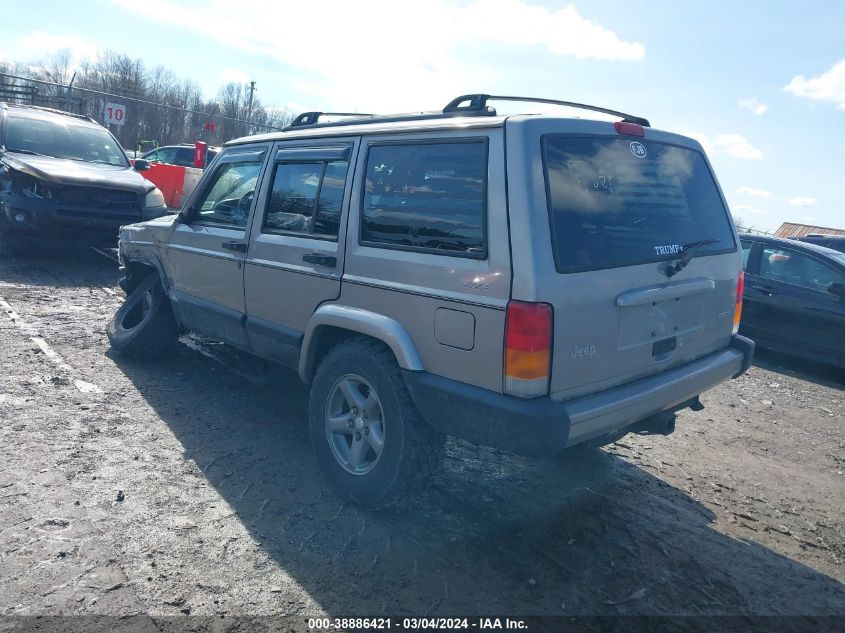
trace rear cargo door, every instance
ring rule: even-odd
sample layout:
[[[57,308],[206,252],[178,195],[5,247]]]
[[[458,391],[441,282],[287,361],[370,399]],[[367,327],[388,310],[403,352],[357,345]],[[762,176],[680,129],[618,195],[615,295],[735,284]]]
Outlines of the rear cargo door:
[[[542,170],[540,196],[529,204],[538,225],[550,227],[547,235],[539,238],[532,264],[537,280],[530,299],[548,303],[554,308],[554,349],[550,391],[555,399],[576,397],[653,374],[728,346],[732,330],[737,279],[741,261],[728,211],[704,155],[695,148],[651,138],[617,135],[612,125],[597,122],[589,125],[601,133],[540,133],[536,148],[543,160],[532,162]],[[515,284],[514,299],[522,291]]]

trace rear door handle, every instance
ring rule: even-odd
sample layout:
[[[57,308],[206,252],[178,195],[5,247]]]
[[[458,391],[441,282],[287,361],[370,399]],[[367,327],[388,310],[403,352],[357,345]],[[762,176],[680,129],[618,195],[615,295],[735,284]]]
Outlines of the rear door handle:
[[[233,241],[231,242],[223,242],[222,245],[223,248],[229,250],[242,253],[247,253],[247,243],[243,242],[237,242]]]
[[[308,263],[334,268],[337,264],[337,258],[334,256],[325,255],[317,253],[310,253],[302,256],[302,260]]]
[[[776,292],[774,288],[767,286],[752,286],[753,289],[769,296],[776,294]]]

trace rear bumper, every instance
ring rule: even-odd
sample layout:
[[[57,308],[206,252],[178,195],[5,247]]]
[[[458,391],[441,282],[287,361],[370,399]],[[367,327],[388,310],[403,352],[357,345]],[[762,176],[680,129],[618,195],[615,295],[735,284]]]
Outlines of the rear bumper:
[[[747,370],[753,357],[754,343],[745,337],[733,336],[730,347],[679,367],[596,394],[559,403],[547,397],[524,400],[501,394],[423,372],[404,371],[404,376],[413,400],[425,419],[438,431],[477,443],[528,456],[555,455],[563,449],[630,426],[653,415],[686,407],[696,396],[720,383],[740,375]]]

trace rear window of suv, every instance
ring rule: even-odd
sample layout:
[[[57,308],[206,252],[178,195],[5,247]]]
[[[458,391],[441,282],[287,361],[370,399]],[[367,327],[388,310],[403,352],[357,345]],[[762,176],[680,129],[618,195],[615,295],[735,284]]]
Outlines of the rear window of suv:
[[[685,245],[704,240],[715,240],[695,251],[696,256],[736,251],[729,216],[703,155],[687,148],[643,140],[563,135],[550,135],[543,138],[543,154],[552,241],[557,271],[564,273],[621,267],[677,258]]]

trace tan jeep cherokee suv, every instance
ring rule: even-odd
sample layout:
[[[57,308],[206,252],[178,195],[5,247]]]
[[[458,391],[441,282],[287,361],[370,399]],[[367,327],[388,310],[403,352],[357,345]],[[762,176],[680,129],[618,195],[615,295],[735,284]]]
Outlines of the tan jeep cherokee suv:
[[[321,124],[320,113],[305,113],[284,131],[227,142],[179,215],[122,227],[119,246],[128,298],[107,329],[114,349],[156,354],[174,339],[179,329],[195,330],[293,368],[310,387],[309,425],[315,451],[328,477],[347,500],[373,507],[393,502],[424,482],[441,458],[446,434],[525,455],[554,455],[576,445],[601,445],[630,432],[671,433],[677,409],[701,407],[698,394],[747,370],[754,343],[737,335],[742,295],[741,255],[729,211],[700,144],[691,139],[650,128],[647,120],[592,106],[574,105],[614,116],[615,122],[533,115],[500,116],[486,102],[503,98],[468,94],[435,113],[355,118]]]

